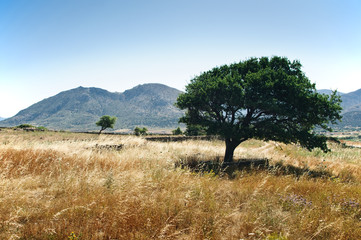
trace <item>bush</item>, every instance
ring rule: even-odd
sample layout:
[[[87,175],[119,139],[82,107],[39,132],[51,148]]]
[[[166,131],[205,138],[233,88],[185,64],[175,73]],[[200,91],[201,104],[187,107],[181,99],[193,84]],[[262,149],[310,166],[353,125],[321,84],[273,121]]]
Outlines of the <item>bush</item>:
[[[134,134],[137,136],[143,135],[147,135],[147,133],[148,129],[144,127],[142,128],[136,127],[134,130]]]
[[[48,131],[48,129],[47,128],[43,126],[40,126],[36,128],[37,130],[42,131]]]
[[[36,128],[32,125],[28,124],[22,124],[15,127],[18,128],[22,128],[20,129],[31,128]]]
[[[175,135],[182,135],[183,133],[181,129],[180,128],[179,126],[178,128],[172,131],[172,134]]]

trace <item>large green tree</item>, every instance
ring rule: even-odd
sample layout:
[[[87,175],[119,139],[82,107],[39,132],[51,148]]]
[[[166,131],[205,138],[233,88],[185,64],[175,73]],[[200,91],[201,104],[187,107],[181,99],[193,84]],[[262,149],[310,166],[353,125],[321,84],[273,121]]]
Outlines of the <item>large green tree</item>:
[[[186,91],[177,98],[177,106],[181,109],[186,110],[186,114],[180,121],[189,125],[199,125],[207,128],[207,133],[221,136],[225,139],[226,147],[224,162],[232,162],[235,148],[241,143],[251,138],[278,141],[286,143],[297,143],[310,150],[318,147],[324,151],[328,151],[325,135],[316,135],[315,128],[318,127],[331,131],[327,125],[341,119],[340,113],[342,109],[339,105],[341,101],[335,90],[331,96],[318,93],[315,87],[301,70],[301,65],[299,61],[291,61],[284,57],[275,57],[270,58],[266,57],[249,59],[238,63],[216,67],[193,78],[186,87]]]
[[[100,135],[102,131],[108,128],[114,128],[114,125],[117,119],[116,117],[112,117],[107,115],[103,115],[105,116],[100,117],[100,120],[96,122],[96,125],[101,127],[101,131],[100,129],[99,133]]]

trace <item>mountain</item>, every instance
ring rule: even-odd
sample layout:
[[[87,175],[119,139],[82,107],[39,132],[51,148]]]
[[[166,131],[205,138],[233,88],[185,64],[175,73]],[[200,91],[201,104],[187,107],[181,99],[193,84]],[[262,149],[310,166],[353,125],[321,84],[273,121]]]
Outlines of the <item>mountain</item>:
[[[361,104],[361,89],[360,89],[353,92],[347,93],[338,92],[338,93],[341,97],[342,101],[343,112],[354,111],[355,111],[355,108],[360,108]],[[328,89],[322,89],[316,91],[322,94],[326,94],[330,95],[333,91]],[[356,111],[360,111],[358,110],[356,110]]]
[[[183,113],[173,105],[181,91],[161,84],[144,84],[135,87],[122,93],[113,93],[103,89],[97,88],[88,88],[80,87],[62,92],[54,96],[43,100],[21,111],[13,117],[4,120],[0,122],[0,126],[14,126],[26,123],[38,126],[44,126],[50,129],[82,131],[87,130],[95,130],[100,129],[95,124],[101,116],[105,115],[116,116],[118,119],[114,129],[133,129],[137,126],[152,128],[177,128],[179,119]],[[345,94],[340,93],[342,99],[343,115],[343,121],[337,127],[361,127],[361,88],[360,90]],[[319,90],[320,93],[330,94],[331,90]]]
[[[0,121],[5,120],[5,118],[0,117]]]
[[[352,112],[347,112],[343,114],[342,122],[338,124],[340,128],[360,128],[361,126],[361,111],[350,111]]]
[[[359,90],[345,94],[344,94],[341,96],[342,100],[342,105],[344,113],[345,112],[354,111],[355,107],[360,106],[361,104],[361,89],[359,89]]]
[[[174,128],[178,125],[178,121],[183,113],[173,105],[181,91],[161,84],[144,84],[135,87],[122,93],[113,93],[103,89],[97,88],[88,88],[80,87],[62,92],[52,97],[43,100],[21,111],[13,117],[0,122],[0,126],[14,126],[25,123],[38,126],[44,126],[50,129],[62,130],[75,130],[79,131],[100,129],[95,124],[101,116],[105,115],[116,116],[118,119],[115,126],[115,130],[123,128],[132,129],[136,126],[144,126],[150,128]]]
[[[334,127],[342,128],[349,127],[353,128],[354,127],[361,127],[361,89],[346,94],[344,93],[339,93],[341,97],[342,101],[341,105],[343,109],[342,111],[342,115],[343,117],[341,122],[336,126]],[[330,94],[332,93],[332,91],[323,89],[324,90],[318,90],[319,93]]]

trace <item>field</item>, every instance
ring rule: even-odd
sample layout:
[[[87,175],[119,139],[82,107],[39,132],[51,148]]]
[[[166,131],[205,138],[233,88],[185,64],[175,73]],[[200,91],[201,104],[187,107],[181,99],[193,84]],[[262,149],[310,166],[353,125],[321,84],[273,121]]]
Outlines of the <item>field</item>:
[[[194,172],[186,168],[174,167],[178,161],[199,160],[204,161],[218,158],[224,154],[224,142],[216,141],[150,142],[140,137],[112,135],[98,135],[55,132],[27,132],[8,130],[0,130],[0,239],[356,239],[361,239],[361,148],[346,148],[339,144],[330,142],[331,152],[326,154],[318,150],[310,152],[297,146],[251,140],[242,144],[236,149],[235,158],[259,159],[268,158],[271,164],[266,170],[255,167],[226,174],[210,172]],[[120,145],[119,149],[110,146]]]

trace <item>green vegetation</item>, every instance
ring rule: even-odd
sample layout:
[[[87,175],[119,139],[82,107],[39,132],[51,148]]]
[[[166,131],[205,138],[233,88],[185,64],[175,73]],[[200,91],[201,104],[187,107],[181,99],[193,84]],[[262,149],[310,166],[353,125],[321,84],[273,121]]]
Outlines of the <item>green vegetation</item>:
[[[343,109],[342,112],[342,121],[338,122],[337,121],[337,125],[333,125],[332,128],[341,130],[345,130],[356,129],[361,127],[361,89],[345,94],[340,94],[342,102],[341,105]],[[322,90],[319,92],[322,92],[330,95],[332,92],[330,91]]]
[[[112,117],[107,115],[105,115],[101,117],[100,120],[96,122],[96,125],[101,127],[101,131],[100,129],[99,133],[100,135],[102,131],[108,128],[114,128],[114,125],[117,119],[116,117]]]
[[[21,124],[15,127],[18,128],[23,129],[28,128],[35,128],[35,126],[28,124]]]
[[[147,133],[148,129],[144,127],[142,128],[137,127],[134,129],[134,133],[136,136],[147,135]]]
[[[48,129],[47,128],[43,126],[40,126],[35,128],[38,130],[41,131],[48,131]]]
[[[21,124],[17,126],[14,128],[18,128],[26,130],[31,130],[29,129],[40,131],[48,131],[48,129],[46,127],[42,126],[38,126],[38,127],[28,124]]]
[[[172,134],[175,135],[182,135],[183,133],[181,129],[179,128],[181,127],[176,128],[178,129],[172,130]]]
[[[340,97],[335,91],[332,95],[318,94],[315,87],[301,70],[301,64],[297,61],[290,62],[286,57],[263,57],[258,59],[254,58],[234,64],[214,68],[194,78],[186,87],[186,92],[180,95],[177,100],[177,106],[181,109],[186,111],[186,115],[181,118],[181,122],[191,125],[199,125],[205,127],[208,134],[221,136],[225,139],[226,147],[224,162],[232,162],[234,151],[240,143],[253,138],[267,140],[273,140],[286,143],[298,143],[310,150],[317,147],[328,152],[325,136],[317,135],[314,130],[317,127],[330,131],[329,124],[341,119]]]
[[[192,124],[187,124],[185,134],[187,136],[200,136],[205,135],[207,134],[206,129],[206,128],[200,125]]]

